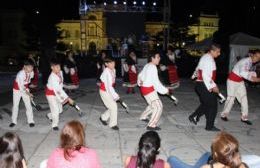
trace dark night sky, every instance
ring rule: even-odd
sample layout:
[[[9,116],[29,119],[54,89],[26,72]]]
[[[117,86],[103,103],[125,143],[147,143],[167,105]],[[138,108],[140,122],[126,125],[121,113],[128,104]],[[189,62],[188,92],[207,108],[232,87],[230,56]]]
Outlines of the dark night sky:
[[[260,2],[257,0],[241,0],[237,1],[223,0],[172,0],[172,16],[174,22],[179,21],[179,22],[183,21],[188,18],[189,14],[193,14],[193,16],[197,16],[201,10],[208,11],[217,11],[221,17],[220,24],[220,31],[230,34],[238,31],[242,31],[260,37],[260,27],[257,23],[260,17]],[[33,12],[36,10],[40,10],[40,17],[42,22],[42,26],[54,23],[61,19],[78,19],[78,0],[17,0],[12,0],[1,4],[1,8],[16,8],[14,9],[21,8]],[[157,4],[161,4],[163,0],[157,0]],[[87,0],[88,3],[93,1]],[[101,0],[97,0],[97,2],[101,2]],[[120,2],[122,3],[122,0],[117,0]],[[141,2],[141,0],[136,1]]]

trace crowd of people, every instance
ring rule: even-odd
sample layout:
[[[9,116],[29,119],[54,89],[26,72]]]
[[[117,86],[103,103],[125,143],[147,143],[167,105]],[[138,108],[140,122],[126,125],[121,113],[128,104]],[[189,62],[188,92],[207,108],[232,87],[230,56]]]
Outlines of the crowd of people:
[[[167,162],[157,156],[160,154],[161,143],[161,139],[159,135],[156,131],[148,131],[143,133],[138,143],[138,148],[137,153],[130,156],[124,156],[124,167],[127,168],[213,168],[211,167],[218,168],[258,168],[260,164],[260,157],[255,155],[241,155],[239,151],[239,142],[234,136],[226,132],[221,132],[216,135],[212,142],[210,152],[205,152],[194,165],[190,165],[179,159],[175,156],[169,156]],[[40,168],[59,168],[63,167],[70,168],[101,168],[100,159],[96,151],[90,148],[86,145],[85,126],[80,122],[76,120],[72,120],[65,124],[60,134],[59,146],[52,151],[48,158],[40,163]],[[19,138],[18,134],[11,132],[7,132],[0,137],[0,168],[27,168],[27,164],[21,139]]]

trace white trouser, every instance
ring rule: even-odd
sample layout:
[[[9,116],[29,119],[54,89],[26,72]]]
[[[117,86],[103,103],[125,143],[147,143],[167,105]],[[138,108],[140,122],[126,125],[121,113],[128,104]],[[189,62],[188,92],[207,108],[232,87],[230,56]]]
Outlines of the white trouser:
[[[148,116],[151,115],[150,122],[149,120],[148,126],[152,127],[156,127],[162,113],[163,108],[161,100],[160,100],[156,91],[154,91],[145,96],[144,97],[148,104],[148,105],[145,110],[141,115],[140,119],[148,119]]]
[[[227,94],[228,96],[226,101],[225,104],[224,108],[221,114],[221,116],[225,117],[226,116],[229,114],[234,103],[235,97],[241,105],[241,111],[243,120],[244,119],[246,119],[248,115],[248,104],[246,88],[244,82],[245,81],[239,82],[235,82],[228,79],[227,82]]]
[[[52,120],[52,127],[57,127],[59,122],[59,114],[62,113],[63,107],[62,109],[62,104],[58,99],[56,96],[52,95],[48,95],[47,97],[46,95],[50,108],[50,113],[47,114],[48,118]]]
[[[107,109],[101,116],[101,118],[102,120],[107,121],[109,120],[109,127],[112,127],[117,125],[117,104],[115,100],[113,100],[112,96],[108,93],[104,91],[100,90],[99,92],[102,100]]]
[[[20,90],[13,89],[13,99],[12,116],[12,123],[18,124],[17,123],[18,111],[20,99],[22,98],[23,99],[26,110],[27,122],[28,123],[34,123],[33,117],[33,113],[32,106],[31,104],[29,95],[28,95],[24,92],[18,91]]]

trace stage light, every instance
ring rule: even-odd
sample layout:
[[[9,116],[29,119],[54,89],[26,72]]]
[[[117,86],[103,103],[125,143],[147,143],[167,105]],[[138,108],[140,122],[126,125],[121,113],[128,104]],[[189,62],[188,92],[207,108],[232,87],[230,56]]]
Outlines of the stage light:
[[[145,1],[144,2],[143,0],[142,5],[145,5]]]
[[[96,1],[93,1],[94,4],[96,4]]]
[[[114,4],[117,5],[117,1],[114,1]]]
[[[153,2],[153,6],[156,6],[156,2]]]
[[[108,3],[104,2],[104,6],[108,5],[106,4]]]
[[[136,5],[138,3],[135,1],[133,1],[133,5]]]
[[[191,14],[188,16],[191,18],[194,16]]]
[[[125,0],[123,3],[125,6],[127,4]]]

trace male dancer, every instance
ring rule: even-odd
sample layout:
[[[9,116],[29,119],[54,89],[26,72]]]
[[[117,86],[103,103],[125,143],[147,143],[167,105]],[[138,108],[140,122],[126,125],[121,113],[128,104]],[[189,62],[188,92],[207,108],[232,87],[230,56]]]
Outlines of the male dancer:
[[[260,82],[260,78],[256,76],[256,72],[252,71],[249,70],[252,66],[252,64],[257,63],[260,59],[260,50],[254,50],[249,56],[249,57],[241,59],[241,60],[236,63],[233,69],[229,75],[227,81],[227,91],[228,97],[223,110],[221,114],[221,119],[225,121],[228,121],[228,116],[232,107],[234,103],[235,97],[241,105],[241,111],[242,115],[241,118],[241,122],[243,122],[249,125],[252,125],[252,122],[248,120],[248,104],[246,88],[244,83],[244,79],[248,80],[252,82]]]
[[[118,94],[116,92],[114,88],[115,84],[116,75],[115,68],[115,62],[112,58],[108,57],[107,56],[104,60],[104,62],[106,67],[102,73],[100,77],[101,83],[99,92],[102,100],[107,109],[101,116],[99,119],[103,125],[107,125],[108,119],[109,121],[109,127],[114,130],[119,130],[119,128],[117,125],[117,116],[118,112],[117,109],[117,105],[116,100],[117,102],[120,98]]]
[[[30,59],[26,60],[25,59],[23,69],[19,71],[13,84],[13,99],[12,118],[12,122],[9,126],[9,127],[13,127],[17,124],[17,120],[19,104],[21,97],[23,100],[25,105],[27,118],[27,122],[28,122],[30,127],[34,127],[35,126],[33,118],[33,114],[31,102],[30,100],[33,95],[31,94],[29,89],[28,87],[30,82],[33,77],[33,70],[34,64]]]
[[[53,59],[51,62],[51,69],[52,71],[48,79],[48,82],[45,90],[45,94],[47,98],[50,109],[51,112],[46,115],[47,118],[52,121],[52,127],[54,131],[55,131],[59,130],[58,126],[59,120],[59,114],[62,113],[62,105],[68,102],[69,104],[73,105],[74,103],[74,101],[70,98],[69,97],[63,89],[63,74],[61,70],[60,64],[57,60]]]
[[[212,44],[209,49],[208,52],[201,57],[197,67],[197,77],[195,89],[200,99],[200,105],[196,110],[196,111],[189,116],[189,120],[195,124],[197,124],[199,117],[205,114],[206,118],[206,130],[209,131],[219,131],[219,129],[214,126],[214,122],[216,117],[217,111],[217,93],[219,93],[219,91],[218,87],[215,82],[216,76],[216,66],[214,58],[217,58],[220,54],[220,46],[217,44]]]
[[[160,59],[160,54],[157,52],[152,55],[149,56],[149,63],[144,66],[143,70],[139,73],[138,78],[138,84],[140,87],[141,94],[143,95],[148,104],[147,108],[145,110],[141,115],[140,120],[147,122],[148,122],[147,129],[148,130],[161,130],[161,128],[157,126],[159,120],[162,113],[163,107],[162,103],[157,93],[158,92],[161,94],[169,94],[169,90],[164,86],[161,83],[158,76],[158,71],[156,66],[159,65]],[[150,114],[151,116],[150,121],[148,118]]]

